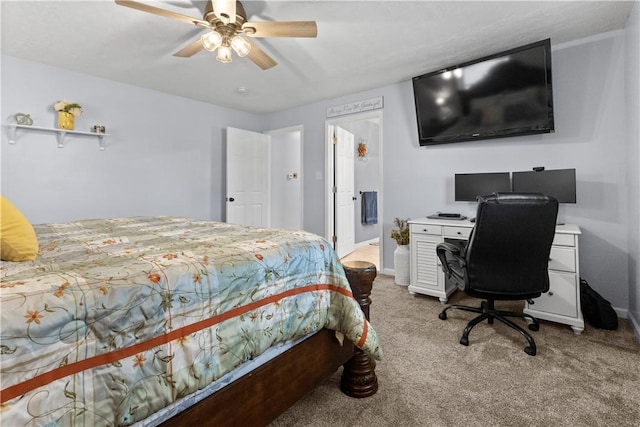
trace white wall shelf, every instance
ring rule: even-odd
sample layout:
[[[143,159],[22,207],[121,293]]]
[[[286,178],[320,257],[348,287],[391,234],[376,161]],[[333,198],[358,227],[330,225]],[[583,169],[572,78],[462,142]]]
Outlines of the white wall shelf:
[[[99,146],[101,151],[105,150],[104,138],[110,134],[108,134],[89,132],[51,128],[27,125],[13,124],[9,124],[9,144],[15,144],[16,140],[16,133],[17,129],[33,130],[37,131],[52,132],[56,133],[57,139],[57,144],[58,148],[64,148],[64,139],[67,134],[71,134],[98,137]]]

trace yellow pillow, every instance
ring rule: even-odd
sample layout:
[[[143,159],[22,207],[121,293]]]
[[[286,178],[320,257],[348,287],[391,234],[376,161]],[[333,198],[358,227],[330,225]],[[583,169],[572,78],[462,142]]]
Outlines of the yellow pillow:
[[[24,216],[12,203],[2,196],[0,196],[0,258],[5,261],[23,261],[34,260],[37,256],[39,247],[35,232],[32,226]]]

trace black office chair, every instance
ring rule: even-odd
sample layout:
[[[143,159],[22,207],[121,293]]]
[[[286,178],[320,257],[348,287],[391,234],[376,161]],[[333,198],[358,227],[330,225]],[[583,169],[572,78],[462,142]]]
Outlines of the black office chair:
[[[454,308],[481,314],[468,323],[459,342],[464,345],[469,345],[468,337],[472,328],[485,319],[492,325],[495,318],[521,333],[529,341],[524,351],[533,357],[537,350],[534,340],[528,332],[506,317],[530,318],[529,329],[536,332],[539,328],[538,320],[522,312],[502,311],[495,308],[495,300],[530,300],[549,290],[548,264],[551,245],[554,237],[558,208],[558,201],[550,196],[528,193],[494,193],[493,195],[478,197],[476,221],[465,249],[448,242],[438,244],[436,250],[446,276],[454,280],[459,289],[471,296],[484,299],[479,308],[455,304],[448,306],[440,313],[439,318],[446,321],[448,309]]]

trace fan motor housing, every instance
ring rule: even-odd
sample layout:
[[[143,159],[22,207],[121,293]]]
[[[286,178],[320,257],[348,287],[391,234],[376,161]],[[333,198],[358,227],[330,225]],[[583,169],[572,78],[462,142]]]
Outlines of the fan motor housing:
[[[204,10],[203,19],[211,24],[214,28],[224,24],[216,15],[214,12],[212,2],[208,1]],[[241,28],[242,26],[247,20],[246,12],[242,4],[238,1],[236,1],[236,17],[235,21],[229,23],[228,25],[233,25],[237,27],[237,28]]]

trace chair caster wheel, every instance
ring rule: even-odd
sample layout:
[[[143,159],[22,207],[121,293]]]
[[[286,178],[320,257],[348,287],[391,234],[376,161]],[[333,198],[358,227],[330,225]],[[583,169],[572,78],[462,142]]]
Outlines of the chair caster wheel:
[[[526,353],[531,356],[535,356],[536,354],[536,349],[530,346],[528,346],[524,348],[525,353]]]
[[[446,312],[441,312],[441,314],[440,312],[438,316],[440,320],[445,320],[447,319],[447,315]]]
[[[539,324],[537,323],[532,323],[528,325],[528,329],[532,331],[538,331],[539,329]]]
[[[460,340],[460,344],[465,345],[463,346],[467,346],[469,345],[469,341],[468,338],[464,337],[463,336]],[[534,349],[534,353],[535,355],[535,351]]]

